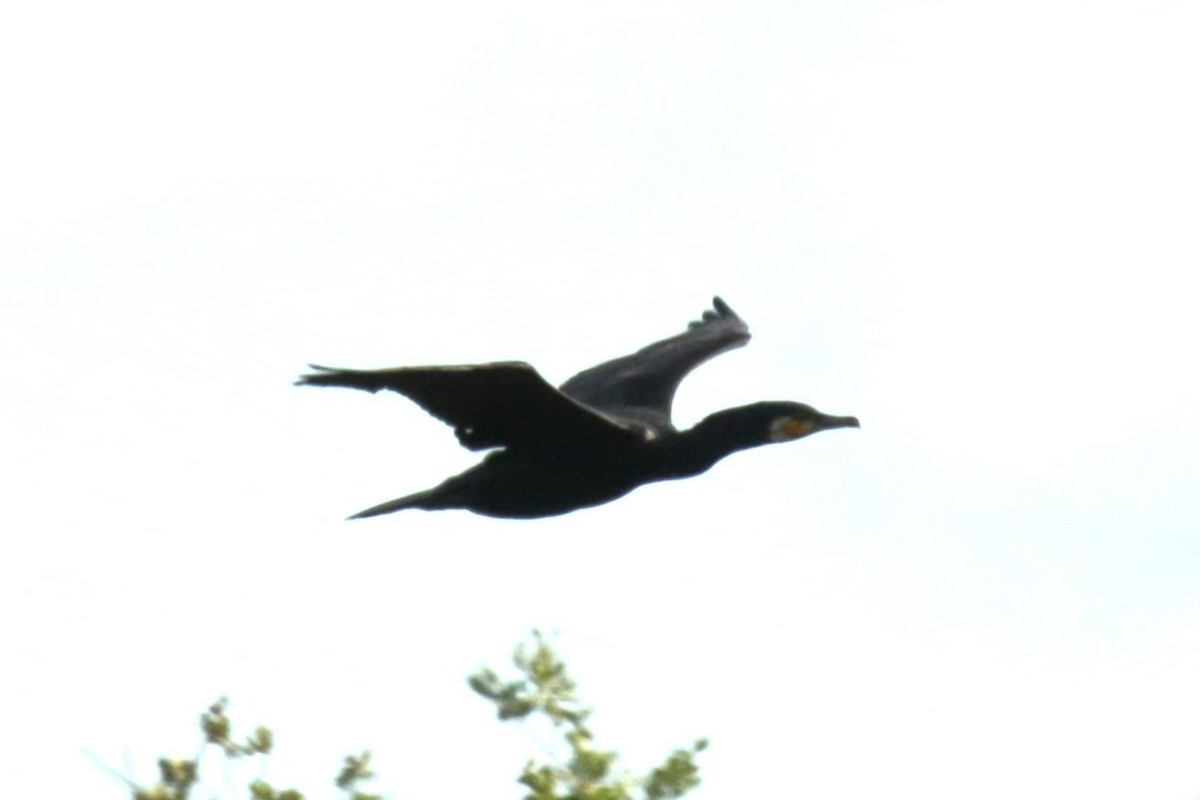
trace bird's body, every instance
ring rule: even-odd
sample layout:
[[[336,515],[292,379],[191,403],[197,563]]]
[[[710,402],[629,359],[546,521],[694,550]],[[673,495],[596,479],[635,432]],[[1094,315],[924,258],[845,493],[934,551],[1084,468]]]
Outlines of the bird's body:
[[[623,496],[640,484],[637,462],[644,461],[644,454],[636,448],[622,446],[608,447],[581,444],[571,447],[550,447],[534,450],[500,450],[489,454],[479,464],[431,489],[377,506],[355,515],[359,517],[387,513],[405,508],[419,508],[430,510],[462,508],[487,516],[507,518],[534,518],[557,515],[605,503]]]
[[[462,446],[475,450],[499,448],[474,467],[430,489],[367,509],[353,517],[374,516],[408,508],[468,510],[492,517],[531,518],[557,515],[615,500],[642,484],[697,475],[734,451],[800,437],[828,428],[859,425],[854,417],[831,417],[797,402],[764,402],[717,412],[690,429],[678,432],[671,422],[671,403],[678,384],[694,367],[725,350],[744,345],[750,336],[745,324],[720,298],[714,298],[714,307],[684,333],[586,370],[556,390],[525,362],[377,370],[343,370],[313,366],[320,371],[300,377],[299,384],[356,388],[374,392],[385,388],[405,395],[453,427]]]

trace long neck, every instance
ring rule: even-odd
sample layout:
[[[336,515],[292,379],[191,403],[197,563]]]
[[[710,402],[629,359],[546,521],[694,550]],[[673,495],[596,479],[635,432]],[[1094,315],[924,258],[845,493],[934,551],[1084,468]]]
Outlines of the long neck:
[[[674,476],[682,477],[702,473],[730,454],[767,443],[760,419],[753,417],[748,418],[745,412],[747,407],[725,409],[706,417],[690,429],[680,432],[664,444],[664,464]]]

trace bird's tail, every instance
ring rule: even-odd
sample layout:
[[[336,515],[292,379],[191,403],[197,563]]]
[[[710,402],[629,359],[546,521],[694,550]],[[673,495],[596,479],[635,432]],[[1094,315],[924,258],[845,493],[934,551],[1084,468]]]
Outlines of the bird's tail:
[[[372,517],[391,513],[410,508],[417,508],[430,509],[441,507],[430,503],[430,491],[423,491],[385,502],[356,513],[346,519],[352,520]]]
[[[376,505],[352,515],[349,520],[372,517],[412,508],[427,510],[441,510],[465,507],[460,498],[461,476],[455,476],[435,487]]]

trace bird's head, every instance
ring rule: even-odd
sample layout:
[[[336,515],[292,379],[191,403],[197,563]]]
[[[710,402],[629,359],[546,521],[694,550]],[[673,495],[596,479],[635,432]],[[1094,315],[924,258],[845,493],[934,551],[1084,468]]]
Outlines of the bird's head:
[[[794,440],[828,429],[847,427],[860,428],[858,418],[851,416],[836,416],[824,414],[805,404],[784,401],[780,402],[766,402],[745,408],[754,409],[753,416],[757,416],[766,422],[766,442],[773,443]]]
[[[805,404],[787,401],[766,401],[719,411],[707,417],[682,436],[694,454],[715,461],[733,452],[765,445],[799,439],[824,430],[848,427],[860,427],[856,417],[827,415]]]

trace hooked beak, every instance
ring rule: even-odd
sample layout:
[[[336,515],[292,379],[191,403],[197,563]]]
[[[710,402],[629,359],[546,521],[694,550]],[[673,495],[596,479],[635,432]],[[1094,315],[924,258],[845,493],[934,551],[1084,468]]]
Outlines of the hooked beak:
[[[859,420],[853,416],[835,416],[822,414],[818,419],[816,427],[820,430],[851,427],[856,428],[860,428]]]

